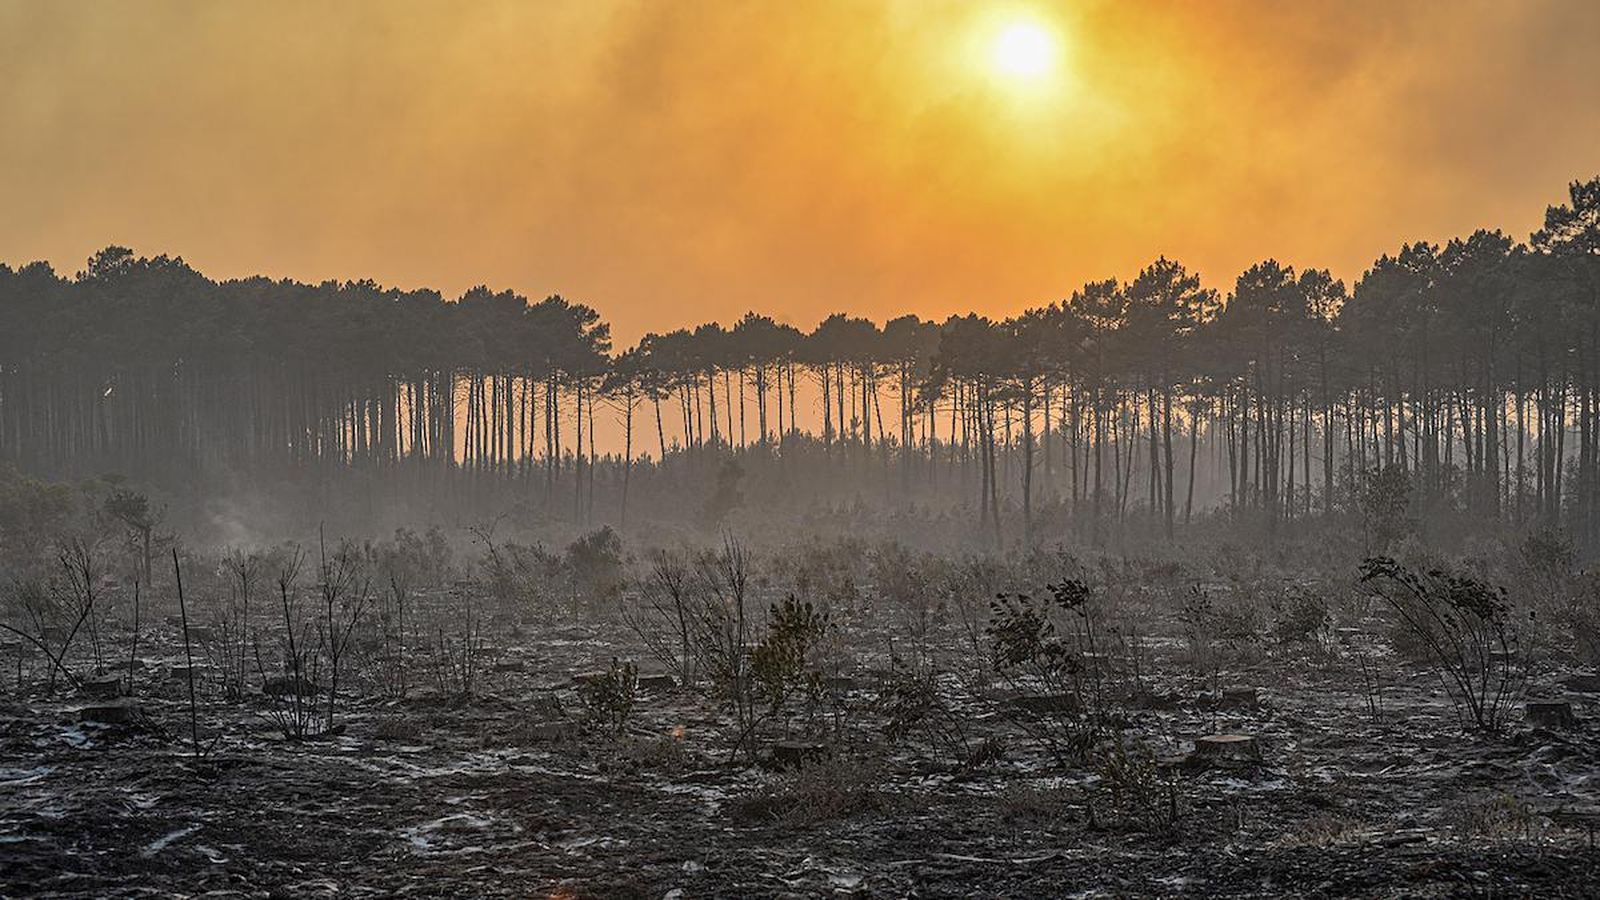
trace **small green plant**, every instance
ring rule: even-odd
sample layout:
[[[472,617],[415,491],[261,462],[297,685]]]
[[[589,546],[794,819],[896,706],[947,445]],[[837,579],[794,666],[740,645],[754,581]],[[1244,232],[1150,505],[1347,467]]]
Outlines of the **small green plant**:
[[[991,621],[987,628],[994,668],[1017,692],[1034,692],[1047,710],[1020,709],[1013,719],[1033,740],[1063,764],[1081,759],[1111,716],[1104,698],[1104,676],[1096,644],[1097,624],[1091,608],[1091,591],[1083,581],[1069,580],[1047,586],[1050,597],[1043,601],[1026,594],[1000,595],[991,604]]]
[[[566,549],[563,559],[569,574],[575,614],[585,607],[592,610],[612,608],[620,596],[626,581],[621,539],[610,527],[603,527],[597,531],[581,536]]]
[[[614,658],[605,672],[589,678],[579,685],[579,696],[590,720],[599,727],[618,735],[625,731],[632,714],[637,690],[638,676],[637,667],[631,663],[622,663]]]
[[[792,696],[801,695],[814,707],[822,692],[822,673],[815,658],[816,648],[833,627],[829,614],[819,611],[808,601],[801,602],[792,595],[771,607],[766,635],[750,652],[750,672],[767,702],[771,713],[777,713]]]
[[[1291,588],[1286,595],[1274,600],[1271,605],[1272,635],[1279,644],[1286,645],[1316,643],[1323,640],[1332,620],[1328,605],[1321,597],[1299,588]]]
[[[1098,779],[1090,788],[1090,820],[1099,825],[1114,825],[1124,828],[1160,833],[1170,832],[1178,823],[1180,810],[1177,778],[1162,770],[1153,752],[1143,744],[1130,745],[1119,732],[1112,743],[1095,751],[1094,769]],[[1099,818],[1103,812],[1108,819]]]
[[[1523,540],[1519,548],[1519,553],[1525,566],[1533,573],[1542,576],[1565,576],[1572,571],[1576,558],[1576,552],[1572,540],[1560,529],[1546,527],[1531,531]]]
[[[1401,538],[1413,530],[1414,523],[1409,516],[1413,488],[1409,473],[1402,465],[1390,465],[1386,467],[1375,467],[1362,473],[1357,485],[1356,500],[1362,519],[1365,545],[1368,552],[1384,553]]]
[[[1191,657],[1196,667],[1207,674],[1214,687],[1219,679],[1219,663],[1216,645],[1219,627],[1219,618],[1217,606],[1207,590],[1197,585],[1192,585],[1179,614],[1179,618]]]

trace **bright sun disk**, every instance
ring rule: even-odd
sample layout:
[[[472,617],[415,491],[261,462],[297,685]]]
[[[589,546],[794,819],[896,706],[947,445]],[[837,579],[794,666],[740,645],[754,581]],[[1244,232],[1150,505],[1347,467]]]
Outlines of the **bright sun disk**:
[[[993,43],[991,61],[996,71],[1004,75],[1015,77],[1034,77],[1044,74],[1054,67],[1057,51],[1054,35],[1047,29],[1035,23],[1027,22],[1017,22],[1007,26],[1000,31]]]

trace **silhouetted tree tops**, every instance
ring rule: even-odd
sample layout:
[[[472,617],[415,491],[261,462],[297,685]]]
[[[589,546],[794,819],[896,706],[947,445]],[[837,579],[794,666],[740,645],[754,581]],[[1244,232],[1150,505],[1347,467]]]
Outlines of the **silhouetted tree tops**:
[[[1102,518],[1141,505],[1170,527],[1193,514],[1198,450],[1209,445],[1226,472],[1225,502],[1287,520],[1332,507],[1337,485],[1377,466],[1410,472],[1419,493],[1488,514],[1570,521],[1594,533],[1600,504],[1600,178],[1575,184],[1526,243],[1486,230],[1441,245],[1414,242],[1378,259],[1351,289],[1322,270],[1297,271],[1270,258],[1248,268],[1223,293],[1174,260],[1158,259],[1128,280],[1090,281],[1061,301],[999,321],[970,313],[937,323],[906,315],[883,324],[835,313],[808,334],[753,311],[728,327],[715,322],[649,336],[618,354],[597,311],[555,295],[538,302],[476,286],[452,302],[429,290],[402,291],[363,281],[312,285],[257,277],[216,283],[173,256],[139,257],[121,246],[102,249],[69,279],[42,263],[0,268],[0,459],[48,475],[108,471],[179,473],[198,464],[257,467],[428,465],[539,479],[551,493],[562,473],[575,474],[578,510],[595,461],[594,413],[598,404],[626,419],[628,456],[763,447],[778,453],[793,439],[874,452],[904,491],[957,459],[980,472],[971,494],[998,529],[1002,497],[1019,493],[1029,526],[1037,473],[1050,493]]]

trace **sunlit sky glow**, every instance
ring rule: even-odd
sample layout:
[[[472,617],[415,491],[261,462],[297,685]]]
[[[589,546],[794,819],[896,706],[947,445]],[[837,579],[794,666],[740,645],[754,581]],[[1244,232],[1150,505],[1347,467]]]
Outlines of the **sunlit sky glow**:
[[[1438,240],[1490,225],[1524,238],[1571,179],[1600,173],[1600,120],[1592,61],[1600,40],[1600,4],[1579,0],[1465,4],[1111,0],[993,4],[923,0],[572,2],[358,0],[257,4],[200,2],[80,3],[0,1],[0,261],[47,259],[67,273],[107,242],[181,255],[213,277],[372,278],[387,285],[436,287],[452,296],[480,281],[539,297],[556,291],[599,308],[626,343],[644,332],[761,309],[806,328],[835,309],[879,318],[910,311],[933,317],[971,309],[1001,315],[1064,296],[1086,279],[1131,274],[1160,253],[1178,258],[1224,288],[1244,266],[1267,256],[1353,278],[1377,255],[1413,238]]]

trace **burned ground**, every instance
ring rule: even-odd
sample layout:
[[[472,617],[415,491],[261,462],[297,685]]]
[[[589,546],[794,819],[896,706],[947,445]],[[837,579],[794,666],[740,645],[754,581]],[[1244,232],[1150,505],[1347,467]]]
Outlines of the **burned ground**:
[[[1251,602],[1253,587],[1207,584],[1203,635],[1193,587],[1159,566],[1094,589],[1104,648],[1074,670],[1083,700],[1056,703],[982,659],[992,635],[961,626],[967,614],[945,602],[909,618],[869,587],[833,610],[811,691],[759,723],[746,744],[728,687],[704,672],[687,686],[619,618],[549,609],[513,616],[475,579],[420,595],[416,616],[439,623],[468,601],[487,611],[473,649],[471,691],[452,690],[437,660],[449,641],[418,639],[405,692],[381,690],[371,657],[359,657],[327,732],[291,739],[274,716],[289,700],[261,692],[264,673],[246,674],[247,691],[230,699],[220,665],[197,666],[194,747],[180,628],[162,623],[143,629],[125,715],[62,684],[47,692],[42,656],[17,642],[0,718],[0,877],[9,895],[756,896],[843,894],[911,896],[1165,894],[1444,896],[1471,892],[1583,896],[1600,872],[1595,683],[1559,652],[1542,654],[1497,733],[1468,729],[1431,665],[1396,654],[1393,621],[1341,587],[1326,614],[1295,635],[1284,601]],[[623,712],[605,712],[588,684],[625,671]],[[1522,709],[1537,699],[1569,702],[1572,719],[1530,724]],[[127,657],[133,634],[109,623],[100,638],[106,660]],[[931,685],[938,712],[894,702],[916,683]],[[1213,735],[1245,735],[1242,752],[1202,740]],[[933,727],[940,715],[954,721],[958,739]],[[1055,734],[1088,742],[1064,751],[1050,737]],[[786,592],[766,582],[759,607]]]

